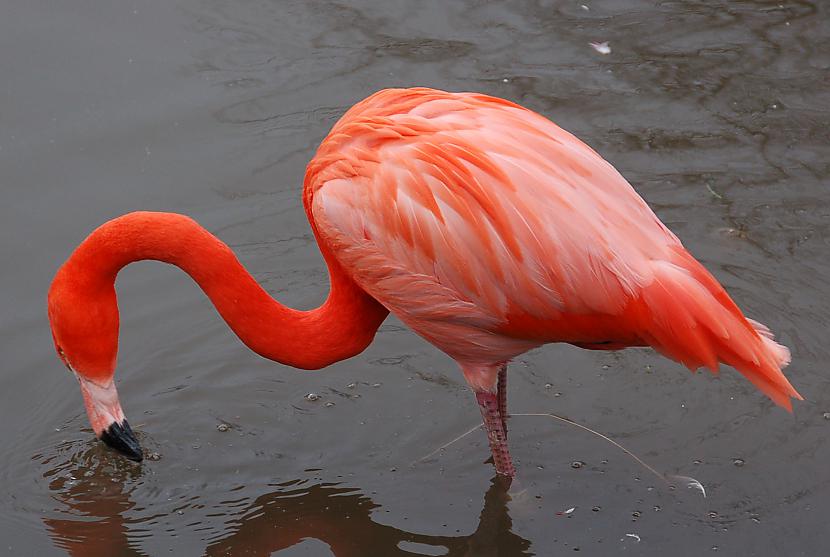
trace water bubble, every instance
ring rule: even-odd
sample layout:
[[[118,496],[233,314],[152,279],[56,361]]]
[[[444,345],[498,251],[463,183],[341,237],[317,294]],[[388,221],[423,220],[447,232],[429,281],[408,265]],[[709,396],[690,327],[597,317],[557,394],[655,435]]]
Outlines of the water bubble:
[[[824,412],[823,414],[823,418],[826,420],[830,420],[830,412]]]
[[[571,464],[571,468],[575,469],[579,469],[585,466],[585,462],[581,461],[573,461]]]
[[[312,401],[312,402],[316,401],[320,399],[320,395],[317,394],[312,392],[305,395],[305,397],[308,401]]]
[[[713,520],[718,518],[719,517],[718,513],[714,511],[710,511],[708,514],[708,517]]]
[[[145,458],[148,460],[153,461],[157,461],[161,460],[162,457],[160,453],[156,452],[148,452]]]
[[[636,519],[640,517],[641,516],[641,512],[636,510],[632,512],[632,517]]]
[[[325,407],[331,407],[335,406],[335,403],[331,401],[329,401],[324,404]]]
[[[599,506],[594,506],[593,508],[592,506],[592,511],[595,512],[599,512],[601,509],[601,507]]]
[[[550,383],[546,383],[544,386],[545,389],[550,389],[554,386]]]
[[[743,459],[739,458],[735,458],[733,461],[733,465],[737,467],[741,467],[744,466],[745,462]]]
[[[216,429],[221,432],[226,432],[230,430],[231,428],[229,424],[225,423],[221,423],[217,425]]]
[[[346,387],[350,389],[354,389],[356,387],[356,383],[353,382],[346,385]]]

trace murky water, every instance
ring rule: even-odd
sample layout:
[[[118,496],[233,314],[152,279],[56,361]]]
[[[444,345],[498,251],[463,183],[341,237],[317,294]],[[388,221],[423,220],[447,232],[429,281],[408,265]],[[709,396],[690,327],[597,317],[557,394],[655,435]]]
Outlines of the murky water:
[[[830,10],[816,2],[409,2],[153,2],[5,2],[0,9],[0,248],[3,253],[0,394],[0,553],[12,555],[266,555],[285,548],[285,555],[549,555],[562,553],[660,555],[819,555],[826,551],[830,510],[830,385],[828,329],[830,310]],[[135,208],[191,214],[230,244],[269,291],[294,307],[313,307],[326,296],[326,273],[299,204],[303,168],[320,140],[345,108],[379,88],[414,84],[490,93],[523,103],[571,130],[615,164],[751,315],[770,325],[793,350],[792,381],[806,398],[791,416],[774,407],[733,371],[693,376],[645,349],[606,354],[553,345],[528,354],[513,365],[509,405],[514,412],[558,412],[615,437],[661,471],[693,476],[705,484],[708,494],[665,487],[612,446],[577,429],[543,418],[515,417],[510,438],[521,479],[509,489],[493,481],[485,438],[478,431],[425,461],[419,459],[479,422],[478,410],[453,363],[390,318],[366,353],[321,372],[299,372],[261,359],[243,348],[184,274],[156,263],[134,264],[118,279],[123,331],[118,374],[123,404],[145,447],[161,457],[138,466],[105,450],[89,431],[77,386],[54,356],[45,313],[46,290],[56,268],[92,227]],[[606,40],[612,52],[604,56],[588,45]]]

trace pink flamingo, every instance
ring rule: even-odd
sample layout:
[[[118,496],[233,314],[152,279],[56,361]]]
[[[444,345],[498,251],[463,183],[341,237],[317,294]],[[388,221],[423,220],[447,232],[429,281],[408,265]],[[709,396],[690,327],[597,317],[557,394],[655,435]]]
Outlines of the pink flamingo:
[[[479,404],[497,473],[511,477],[516,473],[507,447],[506,371],[509,360],[543,343],[566,342],[585,348],[608,350],[647,345],[693,370],[704,366],[715,372],[721,362],[733,366],[776,403],[791,411],[791,398],[802,399],[781,372],[791,357],[765,326],[746,318],[711,274],[689,254],[612,165],[579,140],[540,115],[508,101],[483,95],[416,88],[383,90],[352,107],[333,128],[306,169],[303,193],[304,208],[330,273],[331,290],[325,304],[312,311],[297,311],[278,303],[257,284],[226,245],[187,216],[167,213],[135,212],[107,222],[89,235],[57,272],[48,296],[49,315],[57,354],[79,380],[89,418],[97,437],[139,462],[142,452],[122,411],[114,383],[119,321],[114,282],[119,269],[136,260],[157,260],[179,266],[198,283],[239,338],[259,355],[297,368],[317,369],[363,352],[389,311],[456,361]]]

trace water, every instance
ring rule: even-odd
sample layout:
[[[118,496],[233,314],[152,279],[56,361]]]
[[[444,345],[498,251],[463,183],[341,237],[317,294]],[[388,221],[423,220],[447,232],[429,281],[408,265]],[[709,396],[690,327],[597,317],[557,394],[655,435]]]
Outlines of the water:
[[[285,555],[548,555],[568,552],[697,555],[818,555],[830,541],[825,522],[830,510],[830,382],[826,368],[830,306],[830,147],[830,11],[812,2],[355,2],[156,2],[16,2],[0,7],[0,249],[3,253],[0,394],[0,553],[12,555],[130,555],[267,554],[285,548]],[[421,463],[420,458],[478,423],[478,410],[453,363],[390,318],[366,353],[321,372],[298,372],[261,359],[244,349],[185,275],[157,263],[134,264],[118,278],[123,332],[118,375],[123,404],[145,447],[159,457],[138,466],[105,450],[89,431],[76,384],[54,356],[45,313],[45,294],[54,271],[86,233],[107,219],[137,208],[189,213],[231,245],[267,290],[294,307],[313,307],[325,297],[327,276],[299,203],[303,169],[319,141],[347,107],[379,88],[418,84],[454,90],[476,90],[509,98],[547,115],[592,145],[631,181],[662,218],[725,285],[748,314],[768,324],[794,352],[788,375],[806,399],[791,416],[774,407],[733,371],[693,376],[645,349],[606,354],[553,345],[530,353],[512,365],[510,407],[515,413],[558,412],[612,436],[662,472],[697,478],[707,490],[669,489],[612,446],[577,429],[543,418],[515,417],[510,440],[521,478],[509,491],[493,479],[484,435],[477,431]],[[609,42],[607,56],[589,45]]]

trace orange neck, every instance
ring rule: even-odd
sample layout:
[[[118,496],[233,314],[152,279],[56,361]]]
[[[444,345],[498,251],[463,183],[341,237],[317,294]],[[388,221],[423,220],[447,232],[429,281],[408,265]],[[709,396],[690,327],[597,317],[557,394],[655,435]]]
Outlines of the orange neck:
[[[324,244],[320,246],[330,273],[331,291],[325,303],[317,309],[305,311],[291,309],[274,300],[251,276],[240,263],[229,247],[188,217],[171,213],[136,212],[111,220],[94,231],[76,250],[55,277],[50,293],[50,317],[54,323],[65,315],[69,322],[77,322],[73,314],[88,314],[90,305],[95,306],[98,314],[114,316],[115,324],[100,328],[114,329],[114,341],[117,347],[118,316],[113,284],[118,272],[129,263],[141,260],[157,260],[178,266],[197,282],[238,337],[250,348],[262,356],[297,368],[316,369],[358,354],[368,346],[388,311],[356,285],[345,273]],[[89,342],[99,342],[108,336],[107,331],[87,330],[84,334]]]

